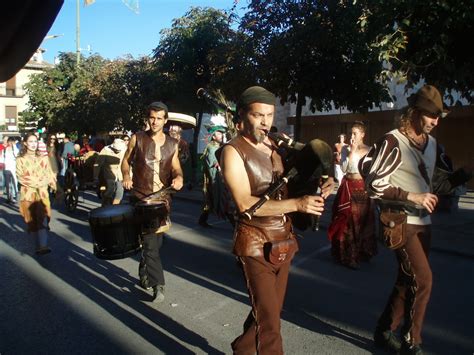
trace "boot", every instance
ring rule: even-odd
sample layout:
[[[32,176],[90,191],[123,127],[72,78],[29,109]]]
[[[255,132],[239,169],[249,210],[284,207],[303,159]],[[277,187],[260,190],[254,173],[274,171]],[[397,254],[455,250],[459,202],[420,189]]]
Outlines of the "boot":
[[[208,224],[207,221],[209,214],[209,212],[205,211],[200,215],[198,222],[199,224],[200,225],[206,228],[210,228],[212,226]]]
[[[404,341],[401,345],[400,354],[401,355],[422,355],[424,354],[421,348],[420,344],[411,344]]]
[[[163,302],[165,298],[164,291],[164,285],[157,285],[153,287],[153,297],[152,302],[159,303]]]
[[[381,328],[377,327],[374,334],[374,342],[376,346],[385,350],[390,353],[394,353],[395,354],[399,352],[401,348],[401,342],[391,330],[387,330],[383,331]]]

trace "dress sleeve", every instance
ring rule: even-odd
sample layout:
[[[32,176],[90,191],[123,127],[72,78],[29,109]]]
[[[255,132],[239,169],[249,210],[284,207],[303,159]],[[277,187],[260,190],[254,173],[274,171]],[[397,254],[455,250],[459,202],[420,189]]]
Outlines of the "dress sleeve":
[[[398,141],[392,134],[387,134],[369,150],[369,151],[359,162],[359,170],[365,181],[365,185],[368,193],[371,198],[381,198],[389,200],[394,200],[407,201],[408,192],[398,187],[393,186],[390,182],[390,176],[402,165],[402,159]]]

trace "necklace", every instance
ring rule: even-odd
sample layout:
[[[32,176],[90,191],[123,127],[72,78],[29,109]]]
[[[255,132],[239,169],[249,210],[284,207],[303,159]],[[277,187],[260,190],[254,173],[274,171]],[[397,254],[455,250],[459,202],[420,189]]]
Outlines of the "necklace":
[[[425,146],[427,139],[427,138],[426,134],[423,133],[419,136],[414,136],[412,132],[410,131],[405,131],[404,134],[413,145],[418,148],[421,149]]]

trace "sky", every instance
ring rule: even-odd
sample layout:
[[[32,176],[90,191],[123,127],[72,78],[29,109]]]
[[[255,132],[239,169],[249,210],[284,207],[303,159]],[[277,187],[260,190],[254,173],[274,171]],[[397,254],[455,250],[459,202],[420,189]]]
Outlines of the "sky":
[[[159,33],[161,29],[171,27],[173,19],[181,17],[192,7],[212,7],[225,10],[231,9],[235,0],[134,0],[139,2],[139,13],[137,14],[126,6],[122,0],[97,0],[89,6],[84,6],[84,1],[80,0],[80,47],[84,50],[80,53],[87,56],[91,53],[87,51],[89,45],[92,53],[96,53],[105,58],[114,59],[130,54],[136,58],[145,55],[151,55],[153,50],[158,45],[160,37]],[[40,47],[46,50],[42,57],[48,62],[54,63],[54,59],[61,52],[76,52],[76,0],[64,0],[64,3],[47,35],[61,35],[58,37],[44,40]],[[242,0],[238,2],[237,9],[241,9],[247,2]]]

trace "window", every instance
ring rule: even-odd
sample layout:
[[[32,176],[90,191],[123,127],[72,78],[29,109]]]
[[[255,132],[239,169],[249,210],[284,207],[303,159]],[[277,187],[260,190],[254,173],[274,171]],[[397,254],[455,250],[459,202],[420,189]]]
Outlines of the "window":
[[[16,96],[16,76],[14,76],[6,82],[6,95],[9,96]]]
[[[16,125],[17,119],[17,107],[15,106],[5,106],[5,123],[8,125]]]

